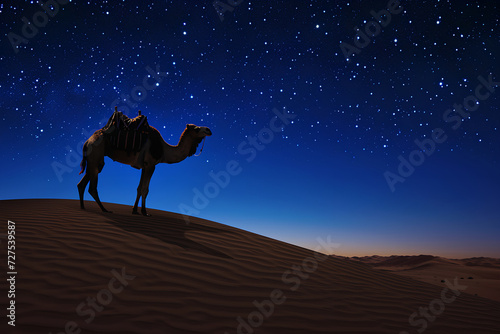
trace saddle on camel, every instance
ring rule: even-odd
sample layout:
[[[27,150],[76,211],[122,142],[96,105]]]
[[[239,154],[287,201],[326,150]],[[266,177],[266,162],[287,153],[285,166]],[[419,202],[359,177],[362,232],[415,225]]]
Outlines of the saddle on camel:
[[[140,109],[138,112],[138,116],[134,118],[130,118],[121,112],[115,106],[115,111],[109,119],[106,125],[101,129],[111,144],[116,149],[123,150],[130,154],[140,153],[135,163],[131,166],[140,170],[143,166],[144,158],[145,153],[149,145],[148,137],[152,134],[152,130],[147,121],[147,117],[141,114]]]

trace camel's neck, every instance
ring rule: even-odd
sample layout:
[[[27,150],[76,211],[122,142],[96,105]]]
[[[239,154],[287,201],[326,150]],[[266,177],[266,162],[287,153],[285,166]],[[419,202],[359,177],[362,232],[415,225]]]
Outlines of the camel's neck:
[[[196,139],[189,135],[187,135],[185,130],[181,136],[177,145],[173,146],[163,141],[163,156],[161,162],[166,163],[172,164],[173,163],[177,163],[182,161],[193,154],[193,148],[196,149],[197,144]]]

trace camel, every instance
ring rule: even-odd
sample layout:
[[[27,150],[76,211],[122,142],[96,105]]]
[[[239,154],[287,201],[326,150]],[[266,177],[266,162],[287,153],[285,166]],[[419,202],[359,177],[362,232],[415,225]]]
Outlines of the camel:
[[[173,146],[165,142],[157,129],[151,126],[151,132],[147,141],[144,156],[140,158],[143,162],[141,170],[141,177],[137,191],[137,195],[132,214],[138,214],[138,206],[139,200],[142,196],[142,202],[141,213],[145,216],[151,216],[147,213],[146,206],[146,198],[148,194],[150,181],[153,174],[158,163],[166,163],[170,164],[180,162],[196,153],[197,148],[200,142],[207,136],[211,136],[212,132],[208,127],[198,126],[191,124],[187,124],[185,129],[181,135],[178,144]],[[85,143],[83,147],[83,158],[81,164],[81,174],[86,170],[84,175],[78,184],[78,187],[81,209],[85,209],[83,199],[86,186],[90,182],[88,191],[92,196],[100,208],[104,212],[111,212],[104,208],[99,198],[97,189],[98,175],[102,170],[104,166],[104,157],[107,156],[113,160],[128,165],[135,166],[139,156],[140,152],[133,153],[117,149],[111,144],[109,136],[107,136],[103,129],[99,129]]]

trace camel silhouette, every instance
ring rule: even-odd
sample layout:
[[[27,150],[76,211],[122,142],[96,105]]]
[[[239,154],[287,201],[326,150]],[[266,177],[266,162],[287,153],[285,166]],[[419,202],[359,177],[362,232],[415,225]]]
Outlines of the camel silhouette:
[[[142,196],[141,214],[149,216],[146,209],[146,198],[148,194],[150,181],[155,169],[156,165],[160,163],[166,163],[170,164],[180,162],[196,153],[197,148],[200,142],[207,136],[211,136],[212,132],[208,127],[198,126],[191,124],[187,124],[185,129],[181,135],[178,144],[174,146],[165,142],[157,129],[150,127],[148,138],[142,150],[138,152],[131,152],[124,149],[119,149],[113,144],[112,137],[106,133],[106,127],[95,132],[85,143],[83,147],[83,155],[80,174],[87,170],[78,184],[78,188],[81,208],[85,210],[83,199],[86,186],[90,183],[88,191],[94,199],[103,212],[109,212],[102,204],[99,198],[97,189],[98,175],[102,170],[104,166],[104,157],[107,156],[115,161],[138,168],[138,161],[140,161],[141,176],[139,185],[137,189],[137,195],[132,214],[138,214],[138,203]]]

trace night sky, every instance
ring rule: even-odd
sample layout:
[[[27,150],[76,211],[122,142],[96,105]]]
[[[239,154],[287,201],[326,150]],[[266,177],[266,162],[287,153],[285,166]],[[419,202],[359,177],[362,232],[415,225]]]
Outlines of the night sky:
[[[498,1],[412,1],[394,5],[385,1],[219,1],[215,9],[213,1],[54,1],[43,7],[35,1],[8,1],[0,5],[1,42],[0,47],[1,164],[0,199],[45,198],[77,199],[82,143],[110,117],[115,107],[133,117],[140,108],[169,144],[176,144],[187,123],[206,126],[213,130],[200,157],[191,157],[178,164],[157,166],[148,197],[148,207],[198,216],[313,249],[318,245],[317,237],[339,243],[337,255],[406,255],[429,254],[456,258],[478,256],[500,257],[500,145],[500,86],[499,50],[500,14]],[[107,159],[98,185],[101,201],[133,205],[141,171]],[[232,163],[233,175],[216,184],[212,176],[223,175]],[[387,7],[390,15],[381,15]]]

